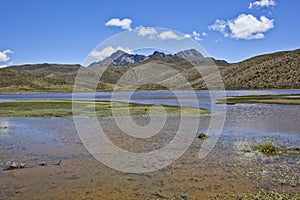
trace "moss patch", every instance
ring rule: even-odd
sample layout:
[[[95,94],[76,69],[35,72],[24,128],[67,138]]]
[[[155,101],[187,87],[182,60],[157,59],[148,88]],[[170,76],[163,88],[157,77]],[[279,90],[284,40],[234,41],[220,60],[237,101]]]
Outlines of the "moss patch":
[[[262,153],[267,156],[272,156],[279,155],[295,155],[300,154],[300,148],[296,148],[278,147],[276,146],[272,143],[268,143],[266,144],[262,144],[256,145],[252,147],[252,150],[261,152]]]
[[[273,156],[277,154],[278,154],[279,150],[279,148],[272,144],[260,144],[262,145],[257,145],[253,147],[254,152],[255,151],[258,151],[266,155],[267,156]]]

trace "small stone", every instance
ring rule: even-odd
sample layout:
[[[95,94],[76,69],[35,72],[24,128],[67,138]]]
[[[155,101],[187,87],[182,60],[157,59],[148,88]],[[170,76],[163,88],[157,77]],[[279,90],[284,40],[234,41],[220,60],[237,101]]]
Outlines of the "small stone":
[[[207,135],[203,133],[200,133],[198,136],[198,138],[203,140],[207,138]]]
[[[21,162],[19,165],[19,168],[25,168],[25,163]]]
[[[20,163],[12,160],[13,161],[8,161],[7,164],[8,165],[7,170],[11,170],[25,168],[25,163],[21,162]]]
[[[46,165],[45,161],[41,161],[43,162],[39,163],[40,166],[45,166]]]

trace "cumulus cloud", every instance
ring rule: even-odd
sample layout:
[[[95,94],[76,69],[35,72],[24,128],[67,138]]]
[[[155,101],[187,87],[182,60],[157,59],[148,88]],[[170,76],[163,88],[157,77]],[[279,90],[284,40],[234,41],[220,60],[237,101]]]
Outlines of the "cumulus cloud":
[[[10,60],[10,58],[8,54],[14,54],[12,53],[14,52],[9,49],[3,51],[1,52],[0,50],[0,62],[6,62]]]
[[[209,26],[209,30],[219,31],[220,32],[226,37],[230,36],[229,35],[226,31],[228,24],[227,22],[223,20],[217,19],[213,25]]]
[[[130,54],[134,53],[128,48],[120,47],[114,48],[111,46],[107,46],[109,47],[106,47],[99,51],[97,50],[92,51],[90,54],[90,56],[91,56],[98,59],[98,60],[102,60],[105,59],[105,58],[110,56],[117,51],[120,50],[126,53]]]
[[[172,31],[166,31],[160,32],[156,29],[152,27],[147,27],[141,26],[137,28],[136,27],[137,33],[140,36],[146,37],[147,36],[150,38],[148,39],[152,39],[171,40],[181,40],[185,39],[192,38],[196,40],[203,40],[199,37],[202,35],[194,31],[189,34],[190,33],[183,34],[179,34]]]
[[[265,37],[264,33],[273,28],[274,28],[274,20],[266,18],[265,16],[261,16],[259,20],[251,14],[242,14],[235,18],[236,19],[226,21],[222,20],[216,20],[214,24],[210,26],[209,27],[210,30],[214,30],[220,32],[226,37],[230,36],[231,38],[240,39],[244,39],[248,40],[253,39],[260,39]]]
[[[196,37],[200,37],[200,34],[198,32],[194,31],[193,30],[192,35]]]
[[[191,38],[192,37],[191,34],[184,34],[183,38]]]
[[[4,68],[8,66],[6,65],[0,65],[0,68]]]
[[[137,34],[138,35],[143,37],[147,37],[150,39],[170,40],[180,40],[190,38],[192,38],[198,41],[202,40],[201,36],[207,36],[207,34],[205,33],[200,34],[195,31],[191,33],[182,34],[178,34],[172,31],[165,31],[161,32],[155,28],[153,27],[146,27],[141,25],[141,26],[134,28],[134,30]],[[113,18],[104,24],[107,26],[115,26],[120,27],[123,29],[131,31],[133,28],[131,27],[132,21],[131,19],[126,18],[121,20],[120,18]]]
[[[176,40],[180,40],[188,38],[192,37],[191,36],[190,34],[185,34],[182,36],[177,34],[172,31],[164,31],[159,34],[159,38],[163,40],[169,40],[171,39]]]
[[[198,41],[203,40],[200,38],[200,34],[198,32],[194,31],[192,33],[193,38]]]
[[[180,40],[183,38],[171,31],[165,31],[161,33],[160,32],[159,37],[163,40],[173,39],[176,40]]]
[[[266,7],[272,7],[276,5],[276,2],[273,0],[258,0],[260,1],[251,2],[249,5],[249,9],[255,8],[255,7],[259,8]]]
[[[139,37],[140,36],[144,36],[142,37],[147,36],[153,37],[157,35],[157,31],[156,29],[152,27],[147,27],[141,26],[137,28],[138,32]]]
[[[194,31],[190,34],[185,34],[187,39],[187,36],[189,36],[189,38],[193,38],[194,40],[199,41],[204,40],[202,38],[207,36],[207,33],[204,32],[202,33],[201,34],[195,31]]]
[[[240,14],[237,18],[233,20],[228,22],[229,29],[231,30],[233,39],[234,38],[241,39],[260,39],[264,37],[264,33],[270,29],[274,28],[274,20],[269,19],[264,16],[260,16],[260,20],[256,18],[252,15]]]
[[[168,40],[174,39],[172,40],[181,40],[186,38],[190,38],[193,36],[190,34],[178,35],[178,34],[172,31],[164,31],[159,33],[159,32],[156,28],[152,27],[147,27],[141,26],[136,28],[137,32],[138,35],[141,36],[145,37],[148,36],[150,40],[151,39],[155,39]]]
[[[131,26],[132,20],[127,18],[125,18],[121,20],[118,18],[113,18],[111,19],[107,22],[104,24],[107,26],[115,26],[120,27],[125,30],[131,30]]]

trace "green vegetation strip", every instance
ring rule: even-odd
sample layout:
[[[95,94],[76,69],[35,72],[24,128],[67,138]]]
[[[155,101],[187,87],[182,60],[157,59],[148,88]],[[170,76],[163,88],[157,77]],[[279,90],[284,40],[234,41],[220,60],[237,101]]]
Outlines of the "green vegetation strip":
[[[252,103],[257,103],[276,104],[287,104],[300,105],[300,95],[298,94],[294,94],[290,95],[252,95],[242,96],[230,97],[225,99],[221,99],[217,101],[217,104],[233,104]]]
[[[252,151],[257,151],[267,156],[283,155],[288,156],[296,155],[300,155],[300,148],[292,148],[281,146],[276,146],[274,143],[274,141],[267,141],[261,144],[253,145],[252,144],[251,148],[245,148],[242,152],[249,153]]]
[[[258,151],[266,155],[267,156],[284,155],[296,155],[300,154],[300,148],[292,148],[282,147],[278,147],[271,143],[267,144],[262,144],[253,146],[253,148],[251,148],[255,151]]]
[[[148,115],[150,110],[152,114],[165,114],[163,113],[178,115],[192,115],[209,114],[209,111],[205,109],[186,107],[168,106],[164,106],[162,110],[162,106],[154,105],[129,104],[125,103],[113,102],[105,102],[101,101],[97,102],[89,101],[81,101],[61,100],[24,100],[22,101],[18,101],[4,102],[0,103],[0,117],[56,117],[69,118],[73,117],[73,113],[76,116],[85,116],[92,117],[96,115],[98,117],[107,117],[112,116],[112,109],[114,109],[114,115],[122,116],[135,115]],[[74,109],[72,109],[72,103],[74,103]],[[129,114],[126,112],[129,108]]]

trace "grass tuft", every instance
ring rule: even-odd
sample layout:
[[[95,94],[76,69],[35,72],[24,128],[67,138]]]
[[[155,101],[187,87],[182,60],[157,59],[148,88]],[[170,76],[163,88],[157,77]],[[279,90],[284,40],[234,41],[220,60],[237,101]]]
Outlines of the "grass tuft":
[[[296,155],[300,154],[300,148],[296,148],[278,147],[273,144],[275,143],[268,143],[266,144],[261,144],[253,146],[252,149],[254,151],[258,151],[262,153],[267,156],[284,155],[288,155],[286,156],[292,155]]]
[[[266,155],[267,156],[273,156],[277,154],[278,154],[279,150],[279,148],[272,144],[260,144],[262,145],[257,145],[253,147],[254,152],[255,151],[258,151]]]

